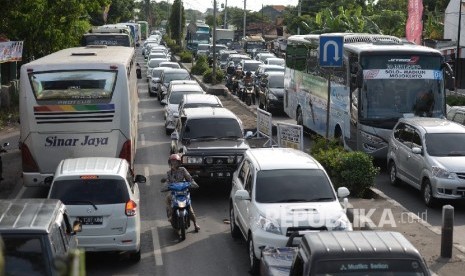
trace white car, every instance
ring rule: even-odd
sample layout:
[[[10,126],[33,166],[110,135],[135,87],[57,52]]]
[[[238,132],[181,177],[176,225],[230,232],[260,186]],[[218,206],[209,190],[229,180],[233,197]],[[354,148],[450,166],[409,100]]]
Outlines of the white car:
[[[165,117],[165,131],[168,136],[171,132],[175,129],[175,120],[179,117],[178,111],[179,105],[184,95],[189,94],[205,94],[205,92],[199,85],[183,84],[179,84],[177,85],[173,85],[170,87],[170,91],[167,99],[163,99],[162,102],[163,105],[166,105],[165,110],[164,119]]]
[[[311,156],[301,151],[289,148],[254,148],[246,151],[242,162],[233,176],[230,198],[230,228],[233,238],[243,236],[248,244],[251,271],[257,271],[262,248],[266,246],[279,247],[284,247],[290,235],[296,231],[307,230],[323,231],[328,230],[352,230],[352,226],[339,199],[349,195],[348,188],[340,187],[336,193],[330,180],[323,167]]]
[[[282,58],[267,58],[264,63],[264,64],[271,65],[276,65],[283,66],[284,68],[285,64],[285,60]]]
[[[65,203],[71,220],[79,220],[82,224],[82,231],[77,234],[78,240],[78,246],[88,251],[109,251],[128,252],[132,261],[139,261],[141,257],[141,237],[141,224],[140,197],[138,183],[146,183],[146,176],[139,175],[133,176],[128,163],[125,159],[102,157],[86,157],[84,158],[66,159],[61,161],[56,170],[54,177],[47,178],[46,182],[51,183],[48,198],[58,199]]]
[[[147,81],[150,81],[151,77],[151,73],[154,68],[159,67],[159,64],[163,62],[168,61],[166,58],[152,58],[154,59],[150,59],[147,64],[147,71],[146,69],[147,77]]]
[[[219,98],[215,95],[207,94],[186,94],[181,101],[178,108],[178,114],[182,114],[184,109],[189,108],[210,107],[223,107],[223,105]]]

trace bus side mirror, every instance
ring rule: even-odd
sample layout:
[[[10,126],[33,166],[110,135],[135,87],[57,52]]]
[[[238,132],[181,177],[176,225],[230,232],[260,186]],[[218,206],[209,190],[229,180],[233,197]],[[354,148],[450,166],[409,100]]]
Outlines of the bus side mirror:
[[[445,70],[444,74],[445,78],[445,86],[447,90],[454,91],[455,89],[455,80],[454,73],[451,67],[448,63],[443,63],[442,66]]]

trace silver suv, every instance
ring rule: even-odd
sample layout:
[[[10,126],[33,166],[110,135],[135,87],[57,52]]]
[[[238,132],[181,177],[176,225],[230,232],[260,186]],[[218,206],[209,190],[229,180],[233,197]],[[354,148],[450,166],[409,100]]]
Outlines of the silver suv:
[[[465,200],[465,142],[465,127],[461,125],[445,119],[418,117],[412,118],[401,118],[395,126],[390,138],[387,160],[391,184],[396,185],[402,181],[422,191],[423,199],[427,206],[433,206],[437,199],[458,199]]]

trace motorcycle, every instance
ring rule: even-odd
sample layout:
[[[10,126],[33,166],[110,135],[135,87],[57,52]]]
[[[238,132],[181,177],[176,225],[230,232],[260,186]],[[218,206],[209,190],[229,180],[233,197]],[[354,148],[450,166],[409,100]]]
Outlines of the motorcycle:
[[[252,82],[248,82],[245,84],[244,95],[245,99],[245,103],[249,106],[253,103],[254,98],[253,98],[255,93],[254,91],[254,87]]]
[[[184,181],[186,182],[180,182],[172,183],[168,184],[167,188],[161,191],[170,191],[171,195],[171,206],[172,210],[171,219],[171,226],[176,230],[179,235],[181,240],[185,240],[186,236],[186,231],[190,226],[190,218],[189,213],[191,201],[189,187],[191,186],[191,182]]]
[[[3,177],[3,164],[2,160],[1,153],[5,153],[7,152],[6,147],[10,146],[8,142],[1,145],[0,146],[0,180],[1,182],[4,178]]]

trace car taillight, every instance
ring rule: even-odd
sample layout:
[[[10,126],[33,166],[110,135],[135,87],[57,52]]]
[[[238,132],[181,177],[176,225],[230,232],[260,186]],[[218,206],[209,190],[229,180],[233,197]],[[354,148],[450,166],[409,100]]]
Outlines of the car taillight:
[[[132,164],[132,153],[131,144],[131,140],[128,140],[123,144],[122,148],[120,152],[119,158],[125,159],[130,164]]]
[[[21,143],[21,148],[22,166],[23,172],[35,172],[39,171],[39,170],[38,166],[31,153],[28,147],[25,143]]]
[[[125,214],[128,216],[134,216],[136,215],[137,205],[133,200],[129,200],[126,204],[125,209]]]

